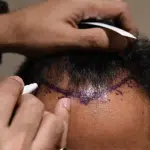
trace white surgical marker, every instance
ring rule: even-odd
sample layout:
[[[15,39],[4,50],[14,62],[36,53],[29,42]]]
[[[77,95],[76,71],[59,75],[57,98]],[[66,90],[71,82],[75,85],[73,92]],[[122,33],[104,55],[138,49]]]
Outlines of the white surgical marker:
[[[37,89],[38,88],[38,84],[36,83],[32,83],[34,84],[30,84],[25,86],[24,87],[22,94],[23,96],[23,94],[27,94],[31,93]]]
[[[94,22],[82,22],[82,24],[86,24],[96,26],[102,27],[113,31],[116,32],[121,35],[129,38],[137,39],[135,36],[128,32],[119,28],[106,24],[102,23]]]

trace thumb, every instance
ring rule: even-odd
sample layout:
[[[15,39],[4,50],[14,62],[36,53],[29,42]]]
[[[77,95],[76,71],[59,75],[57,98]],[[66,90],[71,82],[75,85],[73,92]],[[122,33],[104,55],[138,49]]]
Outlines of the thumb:
[[[69,123],[70,103],[70,99],[66,98],[64,98],[60,100],[59,101],[56,106],[55,111],[55,115],[59,117],[64,123],[64,131],[61,138],[60,146],[61,148],[65,148],[67,144],[67,140],[68,128]]]

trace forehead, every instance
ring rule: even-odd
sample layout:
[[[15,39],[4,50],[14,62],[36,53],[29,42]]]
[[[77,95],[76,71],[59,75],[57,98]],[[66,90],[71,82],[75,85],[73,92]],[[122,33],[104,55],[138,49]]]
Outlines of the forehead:
[[[117,143],[122,143],[124,147],[128,145],[124,144],[127,142],[131,144],[135,140],[137,145],[142,140],[147,140],[145,134],[144,130],[147,124],[144,120],[148,118],[149,111],[147,107],[149,99],[144,92],[136,82],[132,80],[133,84],[128,84],[132,81],[130,80],[114,90],[110,92],[104,97],[101,99],[95,99],[91,101],[86,105],[80,102],[80,99],[75,97],[71,97],[71,117],[69,129],[69,139],[68,137],[70,147],[75,147],[80,144],[85,148],[87,143],[93,144],[93,146],[101,144],[102,145],[108,144],[107,141],[109,140],[113,145]],[[44,103],[47,110],[52,112],[58,100],[64,95],[61,93],[51,90],[49,92],[48,87],[42,86],[37,95]]]
[[[111,91],[112,87],[109,89],[102,95],[101,94],[92,99],[90,99],[89,103],[85,103],[81,101],[81,98],[73,94],[68,96],[71,100],[72,106],[72,114],[74,118],[78,118],[78,116],[88,116],[90,119],[90,116],[98,117],[96,120],[100,122],[106,121],[107,124],[107,118],[109,121],[112,117],[112,123],[114,121],[118,121],[117,118],[120,121],[125,119],[123,118],[127,118],[126,115],[129,117],[127,120],[131,117],[131,119],[133,114],[139,116],[143,113],[144,109],[143,105],[147,104],[145,102],[149,101],[149,98],[142,88],[133,80],[131,79],[132,80],[127,80],[125,83],[123,80],[122,84],[117,84],[117,86],[112,86],[115,87]],[[48,111],[53,111],[57,102],[60,98],[66,97],[65,92],[60,91],[63,88],[50,88],[44,85],[39,90],[37,94],[38,97],[44,102],[45,106]],[[100,119],[100,115],[102,118],[104,119]],[[87,118],[84,122],[88,120]],[[92,91],[88,91],[86,92],[90,92]]]

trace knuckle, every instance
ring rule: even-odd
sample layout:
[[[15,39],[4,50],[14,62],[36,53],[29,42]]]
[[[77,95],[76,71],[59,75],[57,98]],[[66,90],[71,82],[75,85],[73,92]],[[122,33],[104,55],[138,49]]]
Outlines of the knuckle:
[[[98,40],[99,42],[99,40],[97,36],[93,35],[87,35],[86,38],[86,40],[88,44],[88,46],[95,47],[97,47],[99,44]]]
[[[24,83],[22,79],[18,76],[10,76],[12,77],[8,77],[8,81],[14,82],[12,83],[15,84],[17,86],[23,87],[24,85]]]
[[[24,83],[23,82],[21,78],[16,76],[12,76],[14,77],[10,77],[6,79],[6,82],[4,82],[4,87],[7,88],[7,92],[8,90],[11,94],[16,96],[17,93],[17,96],[19,92],[20,93],[22,91]]]

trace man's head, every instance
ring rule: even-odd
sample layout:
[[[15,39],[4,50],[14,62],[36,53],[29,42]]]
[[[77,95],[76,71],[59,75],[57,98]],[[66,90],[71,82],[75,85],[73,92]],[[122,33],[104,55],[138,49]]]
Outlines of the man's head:
[[[139,40],[134,45],[127,49],[125,54],[122,56],[116,53],[110,53],[90,51],[73,51],[69,52],[67,51],[49,56],[33,61],[28,61],[23,65],[18,73],[24,80],[26,84],[33,82],[37,82],[40,86],[36,94],[45,105],[46,109],[49,111],[53,111],[55,105],[60,98],[65,97],[71,98],[71,116],[68,139],[68,149],[73,150],[90,150],[94,149],[99,150],[146,150],[150,148],[150,112],[149,108],[150,100],[148,93],[150,88],[149,76],[150,60],[150,43],[146,40]]]

